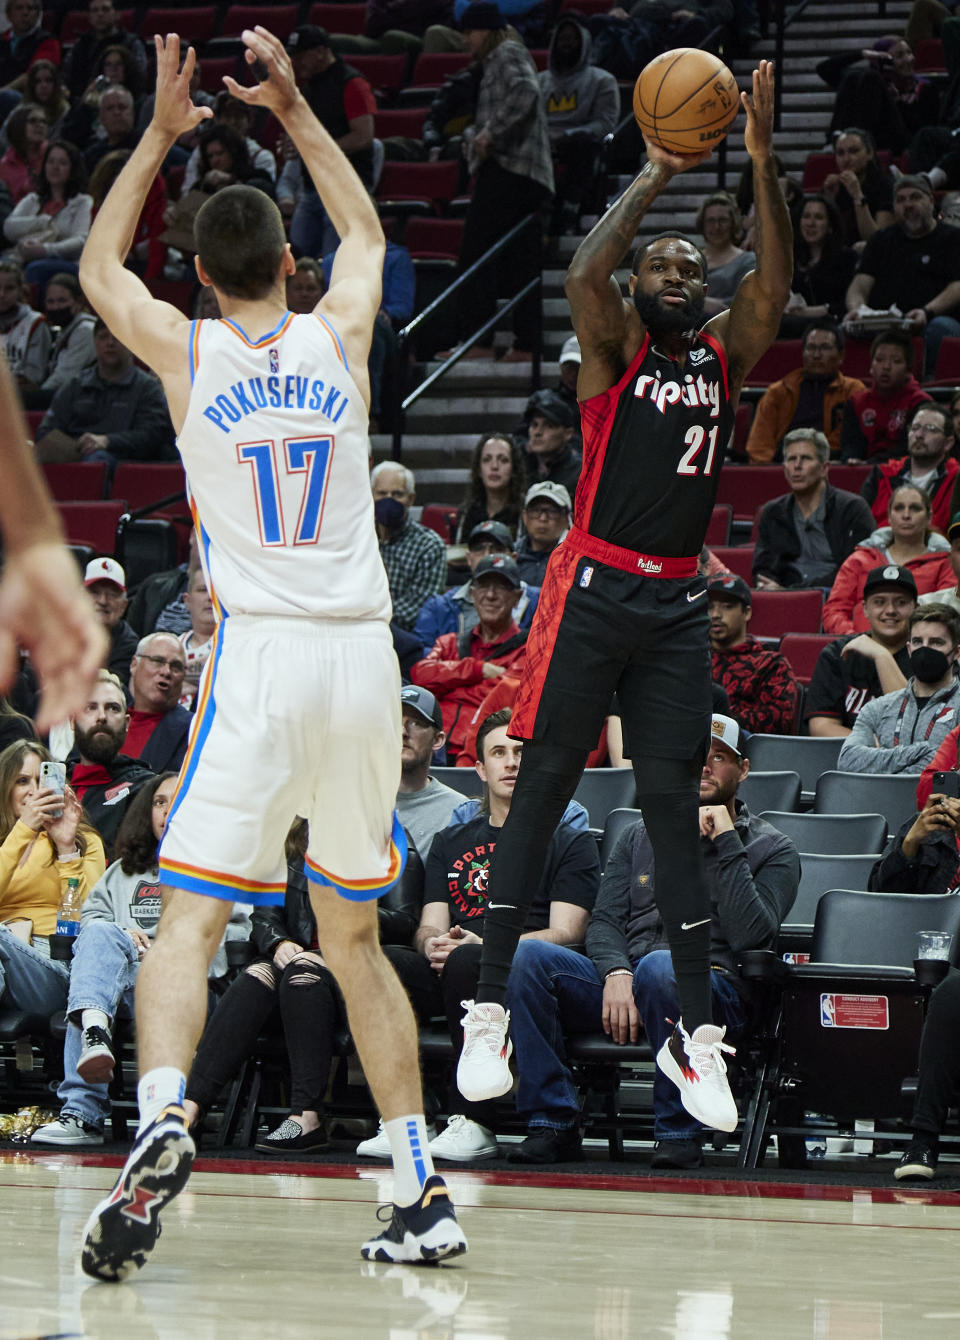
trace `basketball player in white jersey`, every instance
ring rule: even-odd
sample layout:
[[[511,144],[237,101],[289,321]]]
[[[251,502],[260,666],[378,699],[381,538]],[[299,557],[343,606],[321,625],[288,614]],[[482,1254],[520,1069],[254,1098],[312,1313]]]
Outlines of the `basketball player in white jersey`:
[[[286,309],[285,281],[295,268],[277,208],[262,192],[238,185],[218,191],[196,217],[197,275],[216,292],[224,319],[193,322],[156,299],[124,264],[147,191],[174,141],[211,113],[190,102],[191,49],[178,75],[179,38],[156,38],[157,82],[154,117],[94,222],[80,264],[83,291],[117,337],[160,374],[178,435],[209,589],[219,619],[200,687],[195,723],[160,853],[164,908],[156,940],[139,973],[136,1002],[141,1128],[113,1192],[94,1211],[85,1229],[82,1264],[90,1276],[118,1281],[142,1265],[159,1234],[159,1212],[187,1181],[195,1150],[179,1102],[205,1014],[207,968],[229,918],[233,900],[282,903],[285,885],[284,835],[296,814],[310,821],[306,865],[322,954],[342,988],[357,1049],[390,1137],[396,1175],[391,1226],[361,1247],[368,1260],[433,1261],[466,1249],[444,1182],[434,1174],[426,1146],[414,1020],[404,992],[378,946],[376,900],[401,874],[407,846],[393,811],[400,761],[399,673],[389,631],[390,600],[376,539],[367,471],[369,383],[366,363],[379,303],[385,240],[373,205],[353,169],[299,94],[284,47],[262,27],[242,34],[249,66],[258,61],[262,82],[250,90],[226,79],[231,94],[276,113],[308,169],[341,240],[327,293],[311,314],[293,316]]]

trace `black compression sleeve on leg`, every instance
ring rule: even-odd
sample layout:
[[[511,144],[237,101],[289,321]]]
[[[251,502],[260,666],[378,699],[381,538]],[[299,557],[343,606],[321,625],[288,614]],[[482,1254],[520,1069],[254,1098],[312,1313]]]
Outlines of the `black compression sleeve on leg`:
[[[685,1029],[692,1033],[700,1024],[712,1022],[709,954],[711,907],[704,881],[698,815],[701,762],[699,757],[693,760],[649,759],[634,762],[638,794],[637,799],[654,852],[656,900],[671,949],[681,1013]]]
[[[550,840],[580,779],[589,751],[529,740],[524,745],[521,766],[507,819],[500,832],[491,862],[490,900],[482,926],[483,948],[476,1001],[504,1004],[507,980],[519,937],[524,929],[530,905],[539,886]]]

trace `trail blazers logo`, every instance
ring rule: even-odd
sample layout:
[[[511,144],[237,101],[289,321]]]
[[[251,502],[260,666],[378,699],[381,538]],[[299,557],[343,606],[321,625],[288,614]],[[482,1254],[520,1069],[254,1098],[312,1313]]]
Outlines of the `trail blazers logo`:
[[[490,859],[496,843],[483,843],[467,851],[453,863],[448,873],[448,894],[452,903],[457,910],[468,917],[481,916],[486,909],[489,887]]]

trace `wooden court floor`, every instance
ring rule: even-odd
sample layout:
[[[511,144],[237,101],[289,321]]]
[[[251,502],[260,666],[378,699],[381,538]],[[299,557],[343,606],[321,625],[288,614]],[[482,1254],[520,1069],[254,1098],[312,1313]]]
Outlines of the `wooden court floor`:
[[[390,1199],[390,1177],[381,1170],[315,1165],[309,1174],[243,1163],[196,1171],[187,1190],[165,1213],[163,1235],[146,1269],[127,1285],[93,1284],[79,1271],[77,1242],[90,1208],[114,1179],[114,1169],[91,1155],[8,1153],[0,1154],[0,1340],[52,1337],[93,1340],[292,1340],[307,1336],[353,1340],[625,1340],[918,1340],[960,1337],[960,1195],[935,1190],[767,1185],[719,1179],[694,1182],[452,1172],[448,1177],[470,1244],[469,1254],[442,1268],[389,1267],[363,1262],[357,1248],[375,1225],[377,1204]]]

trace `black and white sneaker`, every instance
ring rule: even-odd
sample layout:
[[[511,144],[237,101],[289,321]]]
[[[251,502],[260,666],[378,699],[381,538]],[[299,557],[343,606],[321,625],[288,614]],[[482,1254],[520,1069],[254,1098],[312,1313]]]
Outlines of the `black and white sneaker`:
[[[82,1048],[77,1063],[77,1073],[84,1082],[90,1084],[109,1083],[113,1076],[116,1063],[109,1032],[101,1026],[95,1025],[82,1030]]]
[[[144,1265],[160,1234],[159,1211],[183,1189],[189,1177],[195,1154],[195,1146],[188,1129],[185,1111],[178,1105],[170,1105],[139,1135],[116,1184],[108,1197],[97,1205],[86,1224],[83,1235],[81,1265],[86,1274],[105,1281],[121,1281]]]
[[[914,1138],[900,1159],[894,1171],[895,1180],[931,1180],[935,1177],[938,1159],[938,1148],[929,1142]]]
[[[361,1248],[362,1257],[372,1261],[400,1263],[431,1263],[466,1252],[466,1239],[457,1221],[447,1187],[440,1175],[432,1175],[425,1182],[419,1199],[410,1207],[384,1206],[378,1211],[378,1218],[384,1218],[387,1211],[391,1216],[390,1224],[384,1232],[364,1243]]]

